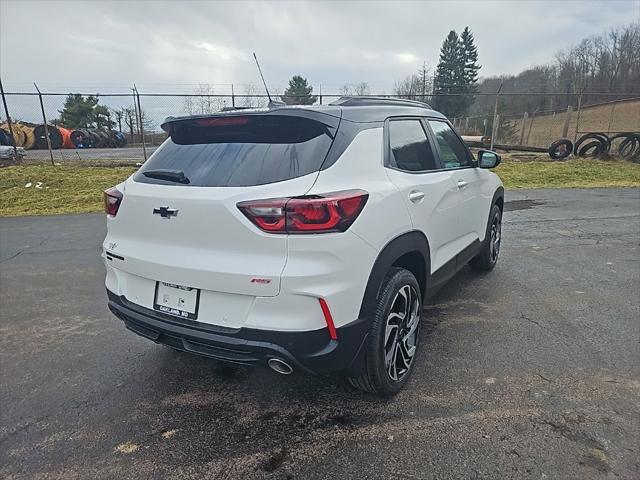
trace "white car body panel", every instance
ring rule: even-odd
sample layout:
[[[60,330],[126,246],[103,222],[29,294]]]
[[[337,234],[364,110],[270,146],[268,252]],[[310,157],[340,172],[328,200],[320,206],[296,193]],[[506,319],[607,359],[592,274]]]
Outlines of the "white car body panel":
[[[107,218],[108,232],[103,244],[104,250],[125,259],[103,256],[107,267],[106,286],[108,290],[141,307],[153,309],[156,282],[166,282],[201,289],[198,322],[233,329],[247,328],[288,332],[307,331],[327,328],[327,322],[319,305],[319,299],[324,299],[330,309],[335,326],[339,328],[357,319],[369,277],[380,252],[395,238],[412,231],[424,232],[431,250],[431,274],[476,240],[483,241],[493,195],[501,183],[494,173],[474,168],[413,174],[384,167],[384,128],[377,126],[358,133],[337,161],[325,170],[278,183],[247,187],[201,187],[139,183],[130,178],[118,187],[125,197],[116,216]],[[240,201],[319,194],[353,189],[365,190],[370,195],[363,210],[347,231],[340,233],[286,235],[266,233],[253,224],[236,206]],[[177,216],[165,219],[151,212],[162,205],[178,210]],[[424,192],[424,199],[414,203],[408,197],[415,191]],[[457,181],[467,182],[465,188],[458,188]]]

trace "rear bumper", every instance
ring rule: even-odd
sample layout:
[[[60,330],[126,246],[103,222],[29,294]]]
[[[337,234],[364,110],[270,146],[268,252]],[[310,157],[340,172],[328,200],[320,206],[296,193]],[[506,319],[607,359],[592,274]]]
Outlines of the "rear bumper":
[[[178,318],[139,306],[107,290],[109,310],[124,322],[128,329],[157,343],[164,344],[177,349],[227,362],[248,365],[266,365],[269,358],[280,358],[291,364],[294,369],[320,374],[335,373],[354,375],[361,371],[364,361],[364,344],[369,326],[367,321],[360,319],[337,328],[338,341],[331,341],[327,329],[294,332],[252,329],[248,328],[229,329]]]

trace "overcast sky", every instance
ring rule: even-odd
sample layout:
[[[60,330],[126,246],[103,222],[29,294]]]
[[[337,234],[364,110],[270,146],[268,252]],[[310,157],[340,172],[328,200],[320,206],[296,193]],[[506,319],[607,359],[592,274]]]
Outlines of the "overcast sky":
[[[475,35],[483,75],[515,73],[529,66],[550,61],[558,50],[571,46],[586,36],[600,33],[611,27],[640,20],[640,0],[618,1],[513,1],[351,2],[166,2],[50,1],[42,2],[0,0],[0,72],[6,90],[31,90],[33,80],[46,90],[126,91],[134,81],[141,91],[190,91],[198,83],[242,85],[259,81],[251,53],[257,52],[269,85],[283,88],[292,74],[301,74],[316,86],[322,83],[324,92],[336,91],[345,83],[367,81],[375,92],[390,92],[395,82],[416,71],[424,60],[432,67],[437,63],[439,48],[449,30],[461,31],[468,24]]]

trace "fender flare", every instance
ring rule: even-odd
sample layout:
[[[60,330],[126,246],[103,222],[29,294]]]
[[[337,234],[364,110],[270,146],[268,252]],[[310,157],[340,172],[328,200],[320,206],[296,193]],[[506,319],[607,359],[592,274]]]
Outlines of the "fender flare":
[[[489,213],[490,214],[491,209],[493,205],[497,204],[499,199],[500,199],[502,203],[501,209],[503,212],[504,208],[504,188],[505,187],[501,186],[496,189],[496,190],[493,196]]]
[[[369,277],[360,309],[359,318],[372,318],[377,304],[376,301],[384,278],[392,266],[399,258],[408,253],[415,252],[422,254],[424,261],[424,268],[425,276],[423,288],[426,290],[430,275],[430,252],[428,240],[422,232],[416,231],[411,231],[400,235],[389,242],[381,251],[375,261]]]

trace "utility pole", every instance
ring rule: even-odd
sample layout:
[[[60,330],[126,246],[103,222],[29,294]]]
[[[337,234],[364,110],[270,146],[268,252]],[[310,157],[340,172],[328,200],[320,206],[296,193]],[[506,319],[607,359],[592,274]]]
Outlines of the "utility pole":
[[[496,94],[494,109],[493,125],[492,132],[490,148],[490,150],[493,150],[495,141],[495,137],[497,133],[498,129],[496,124],[498,117],[498,107],[499,97],[501,90],[503,86],[503,83],[501,83],[499,88]]]

